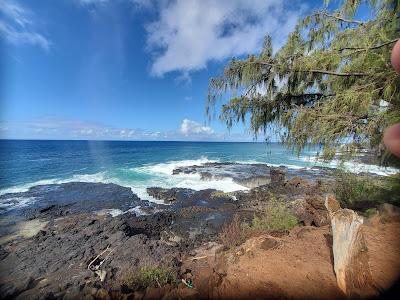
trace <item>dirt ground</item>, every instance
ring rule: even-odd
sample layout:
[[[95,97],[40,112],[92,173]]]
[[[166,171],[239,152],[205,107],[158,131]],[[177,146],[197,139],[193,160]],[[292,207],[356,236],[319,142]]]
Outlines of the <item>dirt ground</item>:
[[[367,243],[371,273],[375,287],[380,291],[386,290],[392,286],[395,282],[395,281],[400,279],[400,219],[393,219],[391,220],[384,220],[380,222],[378,221],[364,227],[364,235]]]
[[[331,246],[331,236],[329,232],[329,226],[319,227],[307,226],[293,229],[288,236],[276,237],[264,234],[247,240],[243,245],[231,250],[212,255],[215,248],[201,249],[195,254],[198,259],[188,259],[183,266],[190,269],[195,276],[194,280],[196,289],[201,297],[217,299],[328,299],[342,299],[346,297],[337,286],[333,265]],[[369,253],[370,265],[373,281],[377,296],[387,289],[399,278],[400,270],[400,220],[392,220],[388,222],[380,220],[375,220],[364,225],[365,238]]]

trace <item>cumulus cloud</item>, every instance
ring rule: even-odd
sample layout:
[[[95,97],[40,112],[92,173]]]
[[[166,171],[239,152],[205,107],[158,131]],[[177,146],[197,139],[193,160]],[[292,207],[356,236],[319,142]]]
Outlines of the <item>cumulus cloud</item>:
[[[48,51],[51,44],[47,38],[36,30],[35,21],[32,12],[17,2],[10,0],[4,0],[0,2],[0,11],[2,18],[0,21],[0,33],[5,39],[7,41],[13,44],[24,44],[37,45]]]
[[[152,131],[135,128],[117,128],[99,123],[68,119],[52,116],[48,116],[22,122],[0,122],[0,138],[17,139],[63,139],[106,140],[162,140],[169,141],[173,140],[182,141],[248,141],[252,139],[246,134],[228,134],[216,132],[210,127],[201,125],[200,123],[185,118],[176,130],[164,131]]]
[[[180,128],[180,132],[185,136],[202,135],[210,135],[214,134],[214,130],[210,127],[201,125],[201,124],[194,121],[188,119],[184,119],[181,124]]]
[[[181,71],[184,75],[188,72],[205,68],[209,61],[218,61],[234,56],[249,54],[259,50],[265,34],[273,34],[277,44],[281,43],[294,26],[301,12],[301,8],[294,6],[292,1],[288,7],[283,0],[232,0],[228,1],[210,0],[177,0],[173,1],[160,1],[158,7],[158,16],[157,20],[147,25],[147,46],[154,56],[154,60],[150,72],[157,77],[173,71]]]

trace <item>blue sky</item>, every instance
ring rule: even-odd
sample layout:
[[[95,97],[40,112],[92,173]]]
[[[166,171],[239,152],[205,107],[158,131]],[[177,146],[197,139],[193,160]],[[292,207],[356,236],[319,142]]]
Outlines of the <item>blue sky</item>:
[[[0,5],[0,138],[64,139],[159,140],[202,140],[251,141],[252,137],[244,126],[237,126],[229,133],[217,119],[207,124],[204,109],[209,77],[218,74],[226,62],[233,56],[239,57],[259,51],[264,35],[271,34],[276,48],[281,45],[299,17],[322,5],[322,0],[315,2],[270,0],[162,0],[158,1],[132,0],[1,0]]]

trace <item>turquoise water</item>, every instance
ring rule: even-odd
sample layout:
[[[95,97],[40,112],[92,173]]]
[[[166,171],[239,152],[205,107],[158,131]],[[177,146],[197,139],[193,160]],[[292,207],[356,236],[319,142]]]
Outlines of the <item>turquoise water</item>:
[[[266,163],[270,165],[282,165],[292,168],[310,167],[317,165],[335,167],[337,162],[333,161],[329,164],[315,161],[316,149],[306,151],[298,157],[279,143],[214,143],[192,142],[128,142],[106,141],[28,141],[0,140],[0,194],[25,191],[33,186],[41,184],[69,182],[73,181],[114,183],[129,187],[142,199],[150,199],[146,192],[146,187],[152,186],[171,187],[186,187],[195,189],[214,188],[226,191],[246,189],[229,179],[202,181],[197,174],[187,175],[172,175],[172,170],[178,166],[196,165],[208,162],[219,162]],[[397,172],[397,170],[351,163],[347,163],[347,168],[354,172],[365,171],[370,171],[381,174]]]

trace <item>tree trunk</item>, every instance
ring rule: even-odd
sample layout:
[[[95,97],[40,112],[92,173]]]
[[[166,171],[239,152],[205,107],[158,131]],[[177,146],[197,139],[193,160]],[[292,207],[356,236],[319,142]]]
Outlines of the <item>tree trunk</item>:
[[[325,205],[329,212],[331,222],[331,226],[333,238],[333,246],[334,268],[339,288],[346,294],[350,296],[356,296],[354,295],[365,296],[374,293],[371,285],[372,281],[369,265],[369,261],[368,250],[366,246],[362,230],[363,218],[351,209],[342,209],[334,197],[328,196],[325,201]]]

